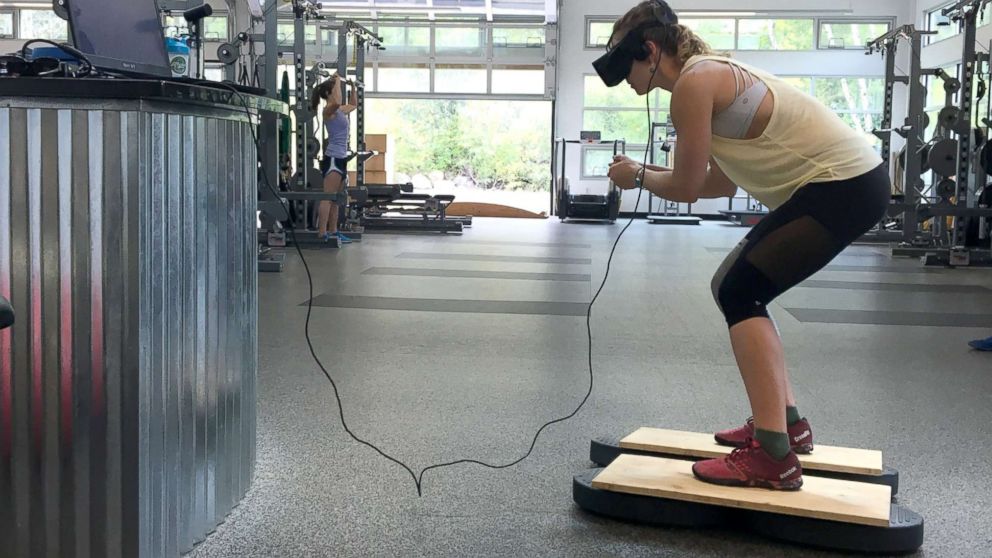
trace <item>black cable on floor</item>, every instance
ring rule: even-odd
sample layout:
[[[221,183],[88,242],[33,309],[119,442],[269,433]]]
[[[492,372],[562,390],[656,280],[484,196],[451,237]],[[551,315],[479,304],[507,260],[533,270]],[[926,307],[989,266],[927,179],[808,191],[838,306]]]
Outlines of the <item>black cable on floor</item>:
[[[586,403],[593,392],[594,380],[592,349],[591,315],[593,307],[605,287],[617,247],[622,237],[634,222],[644,187],[640,188],[632,217],[617,237],[610,252],[603,280],[587,308],[586,319],[588,346],[589,388],[576,409],[566,416],[547,422],[538,429],[527,452],[521,457],[507,464],[495,465],[472,459],[463,459],[428,466],[422,469],[419,475],[415,474],[412,468],[400,460],[388,454],[374,444],[359,437],[349,428],[345,418],[341,397],[336,383],[323,364],[316,352],[310,335],[310,323],[312,314],[314,293],[313,278],[300,245],[296,240],[295,229],[290,228],[292,241],[302,262],[307,275],[309,294],[305,330],[306,341],[312,357],[332,387],[339,411],[339,415],[343,428],[352,439],[372,449],[388,460],[400,466],[409,473],[414,480],[418,495],[422,497],[423,476],[428,471],[464,464],[473,464],[492,469],[504,469],[512,467],[527,459],[531,455],[542,432],[552,425],[564,422],[576,416]],[[237,95],[249,119],[249,126],[257,150],[262,151],[253,123],[253,115],[243,94],[230,84],[224,83],[223,85]],[[275,190],[268,178],[267,170],[262,166],[262,179],[268,189],[279,201],[288,214],[289,208]],[[649,90],[647,95],[648,125],[649,137],[651,133],[652,121]],[[645,150],[643,165],[647,164],[651,144],[650,137]],[[651,78],[652,83],[655,76],[656,69]]]

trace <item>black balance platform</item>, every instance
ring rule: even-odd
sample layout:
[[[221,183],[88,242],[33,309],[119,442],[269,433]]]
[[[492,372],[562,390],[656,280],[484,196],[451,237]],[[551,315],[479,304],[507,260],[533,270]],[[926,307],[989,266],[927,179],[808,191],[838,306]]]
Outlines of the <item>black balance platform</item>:
[[[620,454],[651,455],[695,461],[709,457],[702,455],[688,455],[683,451],[678,452],[659,448],[650,451],[625,448],[621,447],[621,437],[600,437],[592,440],[590,446],[590,460],[595,464],[602,467],[609,466]],[[813,475],[828,478],[890,486],[893,498],[897,493],[899,488],[899,472],[892,468],[883,466],[881,474],[852,473],[835,472],[805,468],[804,475]]]
[[[647,220],[652,224],[659,225],[691,225],[696,226],[701,225],[702,219],[698,217],[690,216],[669,215],[659,214],[652,214],[647,216]]]
[[[625,493],[593,487],[594,481],[605,469],[592,469],[573,477],[573,499],[578,506],[588,512],[618,520],[663,527],[736,529],[795,544],[839,551],[879,554],[910,554],[923,546],[924,522],[920,515],[902,506],[889,503],[888,525],[875,524],[871,525],[768,512],[676,499]],[[803,491],[792,493],[781,493],[760,489],[731,488],[741,492],[758,491],[761,497],[775,497],[797,495]]]
[[[258,230],[258,242],[265,246],[278,248],[282,248],[290,244],[295,241],[301,246],[305,246],[311,248],[339,248],[341,245],[340,241],[336,236],[326,240],[319,238],[316,231],[307,230],[285,231],[274,233]]]

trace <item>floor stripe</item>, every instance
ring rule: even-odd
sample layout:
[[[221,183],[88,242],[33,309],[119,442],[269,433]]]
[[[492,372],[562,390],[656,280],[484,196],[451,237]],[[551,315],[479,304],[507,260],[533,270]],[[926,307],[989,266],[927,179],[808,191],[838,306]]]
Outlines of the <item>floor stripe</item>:
[[[842,258],[846,257],[851,258],[866,258],[891,261],[891,257],[889,254],[878,252],[867,253],[863,251],[846,251],[841,253],[838,257]],[[722,254],[727,254],[734,248],[714,247],[707,247],[705,248],[709,253]]]
[[[587,258],[532,257],[471,254],[433,253],[407,252],[399,254],[397,258],[432,260],[467,261],[511,263],[538,263],[561,264],[591,265],[592,260]]]
[[[314,306],[332,308],[345,308],[453,313],[478,313],[534,315],[585,316],[589,304],[583,303],[536,302],[524,301],[445,300],[437,299],[398,298],[323,294],[313,299]]]
[[[512,241],[497,241],[475,240],[464,240],[458,239],[458,245],[478,245],[507,246],[540,247],[555,248],[559,247],[568,248],[579,248],[588,249],[592,248],[592,244],[561,242],[563,243],[548,243],[534,242]]]
[[[942,273],[941,269],[921,267],[922,266],[858,266],[834,264],[830,264],[823,269],[825,271],[862,272],[875,272],[892,273],[915,274],[925,274]]]
[[[905,326],[952,327],[973,328],[992,328],[992,315],[978,314],[924,313],[885,311],[835,310],[786,308],[788,312],[801,322],[809,323],[851,324]]]
[[[982,294],[992,294],[992,289],[975,285],[944,285],[922,284],[886,283],[852,282],[836,281],[808,280],[798,286],[805,288],[835,289],[854,290],[929,293],[941,293]]]
[[[483,279],[517,280],[578,282],[591,282],[591,275],[585,274],[541,273],[511,272],[434,269],[381,267],[374,267],[364,271],[362,275],[378,275],[424,277],[464,278]]]

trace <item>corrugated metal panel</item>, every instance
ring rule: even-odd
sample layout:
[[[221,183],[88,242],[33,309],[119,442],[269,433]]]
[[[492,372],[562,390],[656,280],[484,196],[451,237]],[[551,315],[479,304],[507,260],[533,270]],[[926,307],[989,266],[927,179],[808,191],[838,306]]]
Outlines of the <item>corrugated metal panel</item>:
[[[10,299],[18,314],[18,324],[0,334],[0,538],[4,556],[179,556],[212,531],[245,495],[254,473],[257,280],[253,235],[255,224],[255,152],[247,122],[224,110],[172,113],[168,107],[134,103],[125,107],[71,105],[36,108],[7,101],[0,106],[0,293]]]

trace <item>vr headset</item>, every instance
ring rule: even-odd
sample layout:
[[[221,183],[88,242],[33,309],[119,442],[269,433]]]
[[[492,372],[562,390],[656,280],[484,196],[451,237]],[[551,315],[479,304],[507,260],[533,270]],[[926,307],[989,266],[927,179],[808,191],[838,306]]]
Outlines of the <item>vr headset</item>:
[[[607,47],[607,52],[593,63],[594,68],[605,84],[609,87],[617,86],[629,76],[634,60],[642,61],[648,58],[650,52],[642,37],[645,30],[671,25],[678,24],[678,17],[664,2],[658,1],[655,5],[653,10],[656,21],[645,23],[633,29],[617,44]]]

